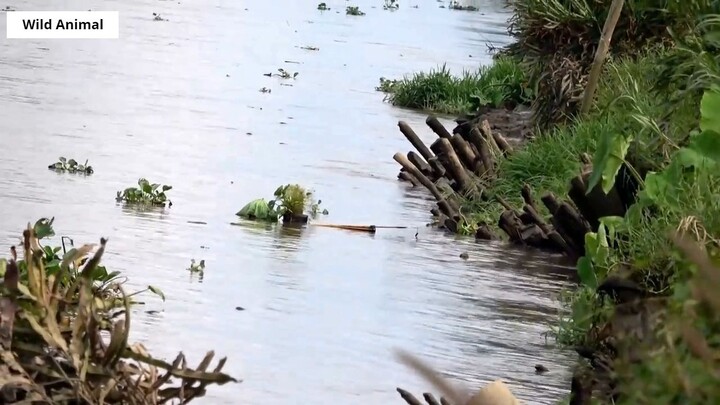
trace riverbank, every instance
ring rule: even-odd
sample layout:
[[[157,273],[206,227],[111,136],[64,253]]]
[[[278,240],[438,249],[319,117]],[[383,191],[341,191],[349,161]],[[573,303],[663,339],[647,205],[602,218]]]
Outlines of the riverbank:
[[[455,194],[445,188],[444,200],[456,200],[456,231],[471,233],[482,227],[511,240],[528,243],[503,226],[503,216],[515,212],[523,231],[535,225],[551,240],[550,233],[557,232],[561,238],[554,248],[573,243],[581,285],[564,301],[571,313],[553,329],[559,342],[575,347],[583,359],[573,380],[571,404],[588,403],[592,393],[597,399],[619,403],[702,403],[716,401],[720,394],[713,384],[703,382],[714,377],[712,338],[718,329],[714,312],[692,299],[703,295],[691,286],[691,266],[673,245],[667,233],[677,232],[702,244],[716,258],[720,233],[720,174],[718,163],[720,128],[717,123],[720,94],[711,89],[720,83],[717,34],[719,30],[717,15],[704,15],[710,11],[708,2],[695,2],[689,7],[674,3],[666,10],[633,8],[622,13],[612,45],[612,55],[603,68],[595,100],[588,114],[578,117],[579,104],[599,32],[585,29],[566,42],[577,25],[566,20],[542,36],[530,22],[549,10],[527,8],[530,2],[517,2],[513,28],[517,41],[507,52],[523,60],[516,63],[530,68],[538,92],[533,102],[535,138],[511,153],[496,154],[491,169],[470,174],[474,193],[465,193],[465,198],[450,197],[471,188],[458,179],[473,162],[463,162],[463,146],[440,151],[460,163],[457,176],[452,175]],[[575,227],[564,226],[557,204],[532,204],[527,194],[554,195],[581,216]],[[587,5],[588,26],[602,26],[609,1],[595,9]],[[675,30],[672,38],[657,30],[659,11],[674,17],[664,21]],[[413,79],[408,79],[404,93],[412,93]],[[473,152],[481,161],[484,154],[479,145]],[[543,37],[544,48],[536,46]]]

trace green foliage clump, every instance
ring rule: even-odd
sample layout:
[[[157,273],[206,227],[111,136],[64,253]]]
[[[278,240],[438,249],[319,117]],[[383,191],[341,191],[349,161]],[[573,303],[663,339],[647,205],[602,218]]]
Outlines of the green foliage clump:
[[[131,204],[143,204],[163,207],[168,203],[172,204],[167,197],[166,192],[172,189],[172,186],[166,185],[162,185],[158,183],[151,183],[147,180],[141,177],[138,181],[138,187],[131,187],[127,188],[121,192],[117,191],[116,200],[119,202],[123,202]]]
[[[492,65],[482,67],[475,72],[463,72],[460,77],[454,76],[445,65],[428,73],[417,73],[412,76],[397,80],[380,79],[380,86],[376,89],[387,93],[386,97],[389,102],[397,106],[453,114],[461,114],[473,112],[483,105],[496,108],[530,103],[534,96],[534,89],[527,81],[524,73],[516,59],[499,56]]]
[[[42,218],[23,232],[21,249],[11,248],[11,258],[0,260],[0,312],[3,332],[0,338],[0,353],[3,359],[3,393],[7,403],[34,402],[52,404],[66,403],[70,398],[77,404],[122,404],[154,402],[160,403],[187,402],[204,395],[208,384],[222,384],[237,380],[221,372],[225,359],[221,360],[214,371],[205,371],[212,359],[211,351],[197,369],[185,367],[186,358],[181,354],[171,363],[150,356],[142,345],[130,342],[131,294],[126,294],[123,285],[124,281],[117,272],[109,273],[100,263],[107,244],[107,239],[101,239],[99,246],[89,245],[69,249],[60,256],[60,247],[43,246],[43,237],[54,235],[51,219]],[[147,289],[163,297],[159,289],[149,285]]]
[[[321,200],[314,201],[312,193],[299,185],[295,184],[287,184],[277,188],[274,193],[274,199],[267,201],[264,199],[257,199],[250,202],[243,207],[236,215],[247,219],[274,222],[277,222],[279,218],[286,214],[297,216],[303,215],[306,210],[312,215],[315,216],[322,212],[323,216],[328,214],[327,210],[320,211]]]
[[[346,8],[346,15],[360,16],[364,16],[365,14],[365,12],[361,11],[358,6],[349,6],[347,7]]]
[[[530,79],[538,84],[538,97],[534,100],[535,123],[545,129],[572,119],[578,108],[586,80],[610,5],[613,0],[521,0],[513,3],[515,12],[511,19],[510,32],[515,40],[504,52],[522,58]],[[672,43],[671,32],[681,37],[694,29],[698,16],[712,11],[715,2],[711,0],[668,0],[660,2],[652,0],[626,0],[613,35],[611,51],[615,57],[639,55],[646,49]]]
[[[48,166],[48,169],[57,171],[58,172],[77,173],[84,174],[88,175],[94,172],[92,166],[88,165],[88,160],[86,160],[84,164],[79,164],[76,160],[72,159],[67,159],[64,157],[59,157],[58,161]]]

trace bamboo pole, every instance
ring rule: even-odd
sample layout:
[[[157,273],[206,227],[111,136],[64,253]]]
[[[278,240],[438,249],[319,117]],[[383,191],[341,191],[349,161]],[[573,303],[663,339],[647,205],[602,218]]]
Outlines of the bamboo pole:
[[[598,46],[595,54],[593,63],[588,78],[588,82],[584,92],[581,108],[581,115],[585,115],[589,112],[598,83],[603,64],[607,55],[613,33],[624,5],[624,0],[613,0],[606,19]]]

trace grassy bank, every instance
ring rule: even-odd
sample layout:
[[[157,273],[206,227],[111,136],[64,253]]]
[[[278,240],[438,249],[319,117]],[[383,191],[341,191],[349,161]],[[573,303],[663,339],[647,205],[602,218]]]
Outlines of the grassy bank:
[[[520,189],[526,183],[538,194],[548,191],[566,198],[570,180],[584,170],[591,170],[589,189],[598,184],[606,192],[612,189],[622,165],[639,186],[636,198],[623,217],[604,217],[599,228],[585,236],[586,255],[577,262],[580,287],[563,295],[569,311],[553,329],[560,343],[575,346],[586,359],[575,376],[600,402],[632,404],[669,403],[698,404],[716,402],[720,398],[718,352],[720,325],[720,302],[703,287],[720,281],[720,275],[710,268],[720,260],[720,15],[707,13],[711,2],[667,2],[665,10],[654,10],[642,1],[629,2],[618,29],[642,33],[632,39],[623,30],[615,44],[617,50],[606,64],[591,113],[579,118],[574,113],[575,105],[547,101],[554,94],[556,100],[576,97],[582,89],[584,70],[596,32],[583,31],[572,37],[572,29],[581,30],[581,20],[602,22],[602,3],[581,1],[555,2],[522,0],[514,20],[518,41],[511,50],[517,54],[525,49],[524,64],[531,64],[530,79],[542,82],[532,106],[544,116],[534,139],[517,152],[498,162],[496,177],[479,179],[484,189],[518,207],[522,203]],[[469,226],[480,221],[495,225],[504,209],[495,199],[464,201],[463,211]],[[608,290],[611,280],[624,280],[625,289],[634,291],[631,298],[603,299],[598,291]],[[551,51],[562,46],[575,47],[573,61],[560,70]],[[532,46],[540,41],[530,33],[544,30],[552,48],[544,54]],[[680,235],[699,244],[699,248],[678,250],[669,235]],[[531,24],[543,18],[564,20],[560,31]],[[570,77],[564,93],[553,87],[564,77]],[[674,37],[658,28],[660,19],[673,29]],[[592,165],[583,164],[581,154],[591,155]],[[556,15],[549,14],[549,2],[557,5]],[[640,49],[638,44],[655,40],[653,46]],[[409,95],[423,87],[418,86],[403,91]],[[406,88],[421,81],[405,81]],[[561,108],[562,115],[546,112]],[[575,41],[584,38],[585,48]],[[442,99],[431,105],[444,105]],[[590,380],[605,382],[593,385]]]
[[[482,106],[499,107],[529,104],[533,99],[534,91],[528,82],[518,60],[510,57],[499,57],[492,65],[484,66],[473,72],[463,71],[460,76],[455,76],[444,66],[426,73],[422,72],[396,80],[380,79],[378,90],[387,93],[386,99],[394,105],[402,107],[427,110],[450,114],[461,114],[472,113]]]

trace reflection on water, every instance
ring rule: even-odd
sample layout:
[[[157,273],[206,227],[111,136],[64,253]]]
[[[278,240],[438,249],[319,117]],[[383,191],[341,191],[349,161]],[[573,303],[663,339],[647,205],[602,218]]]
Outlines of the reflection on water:
[[[196,362],[210,349],[229,357],[227,371],[245,381],[212,390],[202,404],[319,403],[401,403],[394,390],[397,384],[418,393],[429,388],[392,358],[392,348],[402,347],[426,358],[450,376],[475,386],[496,378],[505,378],[519,397],[531,403],[551,403],[565,393],[573,356],[546,343],[543,335],[558,309],[552,298],[568,283],[553,257],[450,237],[425,226],[432,201],[428,193],[397,183],[393,153],[411,148],[397,129],[397,120],[406,120],[426,142],[436,137],[424,126],[425,115],[387,105],[374,89],[380,77],[395,77],[445,64],[455,72],[489,62],[486,44],[507,44],[505,1],[475,1],[481,12],[463,12],[437,8],[440,3],[409,1],[398,12],[384,12],[379,1],[355,1],[367,15],[361,18],[344,15],[345,2],[327,2],[333,10],[319,13],[316,2],[202,2],[108,1],[101,3],[76,0],[64,3],[67,9],[121,10],[120,41],[32,40],[0,41],[0,140],[7,151],[0,163],[0,201],[7,215],[0,217],[0,243],[4,249],[13,244],[28,221],[55,215],[58,235],[70,235],[77,244],[109,237],[106,266],[127,273],[131,291],[153,285],[163,288],[167,301],[143,294],[145,304],[137,307],[131,339],[145,343],[151,351],[169,359],[180,349]],[[381,229],[376,235],[310,226],[304,229],[240,222],[233,214],[251,199],[270,196],[278,185],[291,182],[306,184],[331,212],[323,221],[342,224],[405,225],[408,229]],[[171,186],[172,208],[140,211],[114,203],[115,192],[136,184],[139,177]],[[46,168],[60,156],[90,161],[96,173],[89,177],[57,175]],[[191,259],[207,262],[202,282],[187,270]],[[295,81],[263,76],[281,67],[300,74]],[[15,6],[22,10],[47,9],[47,1],[29,0]],[[547,364],[551,373],[536,377],[533,364]],[[160,13],[167,21],[153,22],[152,12]]]

